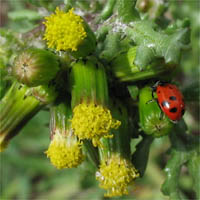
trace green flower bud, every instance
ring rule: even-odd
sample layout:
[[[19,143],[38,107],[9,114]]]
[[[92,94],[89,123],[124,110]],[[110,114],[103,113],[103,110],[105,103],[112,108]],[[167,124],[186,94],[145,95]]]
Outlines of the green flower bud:
[[[139,99],[139,109],[140,125],[141,129],[148,135],[152,135],[154,137],[159,137],[169,134],[173,126],[173,124],[164,113],[163,113],[158,104],[154,99],[152,102],[152,90],[150,86],[147,86],[140,90]]]
[[[23,52],[16,58],[14,66],[11,71],[18,81],[31,87],[40,85],[45,84],[46,84],[55,77],[59,69],[59,65],[56,56],[52,53],[48,51],[41,49],[32,48],[27,50]]]

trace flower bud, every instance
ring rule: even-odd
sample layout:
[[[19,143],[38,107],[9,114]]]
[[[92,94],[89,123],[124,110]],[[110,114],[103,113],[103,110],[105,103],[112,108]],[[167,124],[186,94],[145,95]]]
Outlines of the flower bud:
[[[27,50],[23,52],[16,58],[14,66],[11,71],[18,81],[31,87],[49,83],[49,81],[53,79],[56,75],[59,69],[58,61],[57,60],[56,56],[52,53],[48,51],[41,49],[32,48]]]
[[[158,104],[154,98],[153,100],[152,94],[152,90],[150,86],[146,86],[140,90],[139,99],[139,109],[140,125],[141,129],[148,135],[152,135],[154,137],[160,137],[169,134],[173,126],[173,124],[163,112],[160,108]]]

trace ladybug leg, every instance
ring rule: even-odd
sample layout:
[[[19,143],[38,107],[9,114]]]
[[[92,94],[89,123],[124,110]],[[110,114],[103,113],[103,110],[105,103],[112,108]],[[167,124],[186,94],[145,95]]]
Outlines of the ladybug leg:
[[[152,87],[152,88],[154,91],[155,92],[157,87],[162,84],[160,80],[156,82]]]

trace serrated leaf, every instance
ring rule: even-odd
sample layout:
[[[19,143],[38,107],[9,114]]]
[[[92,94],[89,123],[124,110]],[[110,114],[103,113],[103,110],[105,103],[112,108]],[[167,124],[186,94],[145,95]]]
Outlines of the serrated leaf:
[[[174,31],[174,33],[169,35],[163,32],[156,30],[156,25],[152,22],[148,20],[143,20],[145,21],[139,21],[131,23],[131,25],[126,30],[128,37],[130,37],[136,44],[139,47],[137,51],[135,60],[135,64],[139,66],[141,70],[143,69],[156,58],[164,58],[166,63],[169,64],[178,64],[180,60],[181,50],[185,48],[186,48],[184,41],[183,41],[188,33],[189,29],[187,28],[178,28],[178,29]]]

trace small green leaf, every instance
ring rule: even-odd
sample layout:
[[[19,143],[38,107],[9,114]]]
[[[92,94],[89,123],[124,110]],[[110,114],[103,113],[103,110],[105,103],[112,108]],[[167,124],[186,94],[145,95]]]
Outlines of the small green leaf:
[[[149,155],[150,147],[153,141],[153,137],[149,136],[144,136],[143,140],[136,146],[136,150],[132,156],[132,162],[136,168],[139,172],[141,178],[144,174],[147,166]]]

